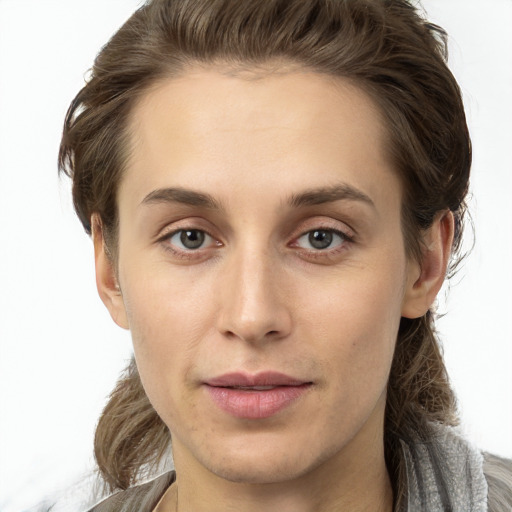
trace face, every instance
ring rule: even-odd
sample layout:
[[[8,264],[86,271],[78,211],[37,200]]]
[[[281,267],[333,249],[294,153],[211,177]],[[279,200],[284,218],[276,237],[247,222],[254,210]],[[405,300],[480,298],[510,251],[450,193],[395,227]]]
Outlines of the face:
[[[386,387],[401,314],[407,309],[418,268],[406,259],[400,220],[401,186],[386,156],[386,138],[380,115],[366,94],[349,83],[306,72],[248,78],[199,69],[155,86],[135,107],[131,121],[132,152],[119,189],[119,253],[117,273],[122,294],[109,305],[116,322],[131,329],[137,365],[149,399],[171,431],[176,463],[238,482],[273,482],[294,479],[332,463],[343,464],[382,442]]]

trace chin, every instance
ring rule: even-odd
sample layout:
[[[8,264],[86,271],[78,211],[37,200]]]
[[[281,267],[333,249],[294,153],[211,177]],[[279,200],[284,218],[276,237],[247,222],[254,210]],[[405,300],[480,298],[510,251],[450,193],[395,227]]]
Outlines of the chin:
[[[314,471],[332,457],[337,451],[333,446],[316,452],[312,451],[310,446],[304,442],[291,445],[287,444],[281,446],[271,443],[264,445],[255,443],[248,449],[225,449],[222,454],[213,451],[209,460],[202,460],[203,465],[216,476],[235,483],[256,484],[264,484],[281,483],[295,480]]]
[[[299,466],[288,461],[277,461],[271,459],[264,462],[239,460],[223,465],[218,463],[209,469],[217,476],[230,482],[244,484],[264,484],[281,483],[294,480],[309,472],[309,468]]]

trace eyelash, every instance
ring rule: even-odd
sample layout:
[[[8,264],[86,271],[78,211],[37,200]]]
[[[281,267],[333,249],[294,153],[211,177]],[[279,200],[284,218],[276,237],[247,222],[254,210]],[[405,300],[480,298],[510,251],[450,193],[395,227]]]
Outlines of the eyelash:
[[[291,246],[296,247],[302,252],[302,254],[308,258],[322,259],[330,258],[337,255],[342,251],[346,250],[348,245],[354,242],[354,238],[341,230],[328,227],[318,227],[305,231],[298,237],[297,237]],[[306,249],[299,246],[298,241],[302,238],[315,232],[323,232],[338,236],[341,240],[339,244],[333,248],[317,249]]]
[[[215,242],[215,238],[209,233],[206,230],[192,227],[182,227],[184,228],[177,229],[160,237],[157,241],[163,246],[164,250],[168,251],[175,257],[185,260],[190,260],[205,257],[201,247],[197,249],[183,249],[177,248],[170,243],[171,239],[176,235],[188,231],[193,231],[205,234],[206,236],[210,238]],[[219,247],[223,245],[217,241],[216,244]]]
[[[297,248],[303,257],[310,259],[328,259],[347,249],[347,245],[354,243],[354,237],[341,230],[328,227],[323,227],[319,226],[306,231],[294,239],[292,243],[287,246]],[[201,259],[205,256],[204,251],[210,247],[200,247],[196,249],[183,249],[177,248],[170,243],[171,239],[178,234],[188,231],[193,231],[202,233],[214,241],[214,247],[220,247],[224,244],[215,240],[215,237],[203,229],[191,227],[184,227],[182,228],[173,230],[173,231],[164,235],[157,240],[163,247],[166,251],[170,252],[173,256],[183,260]],[[315,249],[307,249],[299,246],[298,240],[314,232],[323,232],[330,233],[340,238],[341,242],[335,248]]]

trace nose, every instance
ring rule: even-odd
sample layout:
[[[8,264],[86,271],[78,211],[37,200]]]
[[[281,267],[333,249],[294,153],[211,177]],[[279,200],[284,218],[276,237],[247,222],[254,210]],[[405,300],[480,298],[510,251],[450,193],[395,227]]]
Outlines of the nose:
[[[226,337],[242,340],[249,343],[263,343],[267,341],[282,339],[290,334],[292,327],[292,323],[289,300],[287,296],[284,275],[280,270],[279,265],[268,253],[253,250],[231,257],[226,263],[227,268],[219,291],[219,298],[221,302],[218,320],[218,329]]]

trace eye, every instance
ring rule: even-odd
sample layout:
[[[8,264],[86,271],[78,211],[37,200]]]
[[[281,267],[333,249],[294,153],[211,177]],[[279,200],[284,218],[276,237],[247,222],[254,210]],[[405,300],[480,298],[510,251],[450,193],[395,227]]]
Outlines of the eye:
[[[329,229],[316,229],[306,233],[297,239],[297,245],[305,249],[323,250],[341,246],[347,238],[343,233]]]
[[[212,237],[203,231],[195,229],[183,229],[177,231],[168,238],[169,242],[180,249],[188,251],[199,249],[206,245],[210,245],[213,241]]]

